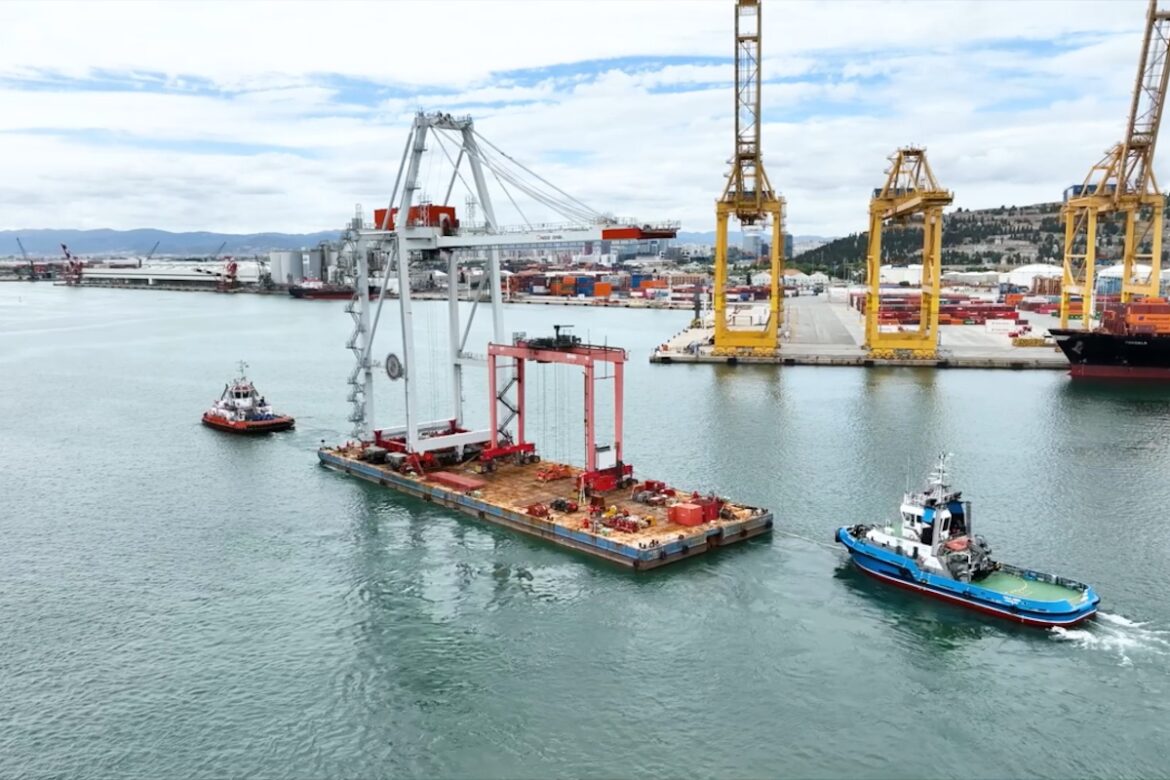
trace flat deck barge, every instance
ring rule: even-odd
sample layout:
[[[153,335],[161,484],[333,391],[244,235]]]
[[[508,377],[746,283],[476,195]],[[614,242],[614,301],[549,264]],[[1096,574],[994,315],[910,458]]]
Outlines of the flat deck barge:
[[[318,449],[319,460],[324,466],[469,515],[475,518],[640,571],[651,569],[766,534],[772,531],[773,517],[769,511],[724,500],[718,517],[691,526],[671,522],[669,504],[686,502],[693,493],[663,486],[660,493],[677,496],[658,506],[638,500],[639,486],[618,488],[600,494],[608,511],[622,517],[626,511],[632,520],[624,523],[630,530],[610,528],[591,516],[584,503],[575,511],[556,511],[551,508],[555,501],[579,502],[577,484],[583,470],[558,464],[498,462],[494,470],[486,473],[475,463],[449,467],[440,472],[419,475],[399,472],[388,464],[365,461],[360,443]],[[566,477],[549,481],[537,478],[551,466],[562,470]],[[548,511],[545,516],[535,516],[528,510],[537,505]]]

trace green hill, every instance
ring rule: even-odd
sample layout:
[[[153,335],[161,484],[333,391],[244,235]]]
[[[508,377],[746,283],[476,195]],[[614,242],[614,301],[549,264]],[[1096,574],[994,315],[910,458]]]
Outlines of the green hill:
[[[958,209],[943,216],[942,261],[946,266],[1003,268],[1037,262],[1061,262],[1063,249],[1063,226],[1060,222],[1060,203],[1042,203],[1026,206],[1003,206],[991,209],[971,210]],[[807,272],[821,270],[839,277],[864,271],[868,240],[868,231],[842,237],[796,256],[790,264]],[[901,265],[921,262],[922,228],[912,222],[904,226],[889,226],[883,232],[883,264]],[[1120,257],[1122,225],[1117,220],[1103,220],[1100,229],[1102,238],[1098,256],[1107,261]]]

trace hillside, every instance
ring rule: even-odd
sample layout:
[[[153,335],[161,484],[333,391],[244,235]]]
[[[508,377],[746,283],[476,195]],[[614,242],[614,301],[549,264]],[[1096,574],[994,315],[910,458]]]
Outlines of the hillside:
[[[144,255],[158,242],[157,255],[183,255],[202,256],[211,254],[225,241],[224,253],[239,255],[265,253],[274,249],[295,249],[314,246],[323,240],[337,240],[340,234],[338,230],[301,234],[267,233],[243,234],[225,234],[209,232],[191,232],[177,233],[152,229],[141,229],[122,231],[105,229],[87,230],[30,229],[30,230],[0,230],[0,256],[19,256],[18,236],[30,255],[42,257],[60,257],[62,242],[74,253],[80,255]]]
[[[1036,262],[1061,262],[1063,238],[1059,203],[1042,203],[1026,206],[1003,206],[991,209],[973,210],[958,209],[944,215],[942,261],[944,265],[980,267],[1012,266]],[[840,275],[846,267],[855,270],[864,266],[867,252],[868,231],[843,237],[798,255],[792,265],[819,269]],[[912,224],[904,227],[888,227],[883,233],[883,264],[904,264],[921,262],[922,228]],[[1117,222],[1103,221],[1101,226],[1102,242],[1100,256],[1107,260],[1119,256],[1121,226]]]

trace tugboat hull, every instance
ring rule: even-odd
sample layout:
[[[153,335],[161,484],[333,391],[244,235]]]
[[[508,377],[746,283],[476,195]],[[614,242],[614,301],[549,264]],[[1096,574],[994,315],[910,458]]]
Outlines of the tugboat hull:
[[[990,615],[1026,625],[1041,627],[1072,627],[1092,618],[1097,613],[1099,598],[1090,586],[1001,564],[1002,577],[998,571],[981,583],[957,581],[922,570],[913,559],[859,540],[850,534],[848,528],[839,528],[835,539],[847,548],[855,565],[868,575],[901,588]],[[1036,590],[1049,590],[1048,596],[1066,591],[1070,597],[1057,599],[1029,597],[1026,593],[1030,585]],[[1010,585],[1017,582],[1021,595],[1014,594]]]
[[[218,430],[245,435],[274,433],[291,429],[295,427],[295,419],[288,416],[282,416],[264,420],[240,421],[229,421],[223,418],[208,414],[203,414],[202,421],[204,425]]]

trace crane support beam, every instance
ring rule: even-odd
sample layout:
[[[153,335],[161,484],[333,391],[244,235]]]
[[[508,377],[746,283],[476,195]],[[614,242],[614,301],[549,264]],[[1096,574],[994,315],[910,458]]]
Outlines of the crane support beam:
[[[937,357],[939,338],[939,299],[941,284],[942,209],[953,201],[953,194],[939,187],[922,148],[908,147],[899,150],[889,158],[891,163],[884,186],[874,191],[870,206],[867,260],[867,291],[865,345],[872,357],[893,358],[933,359]],[[921,291],[917,329],[908,331],[900,324],[891,324],[897,331],[883,331],[881,322],[880,273],[882,262],[882,234],[884,225],[891,221],[903,221],[921,216],[923,232]]]
[[[761,0],[737,0],[735,12],[735,153],[724,190],[716,205],[716,223],[714,299],[715,337],[714,354],[731,356],[740,354],[772,356],[778,353],[783,289],[781,283],[784,267],[784,223],[785,201],[774,192],[764,169],[761,150],[761,69],[762,13]],[[728,277],[728,222],[733,215],[741,225],[771,223],[769,308],[764,322],[739,322],[734,307],[729,307],[726,300]]]
[[[1170,76],[1170,9],[1158,9],[1156,0],[1149,0],[1143,43],[1124,137],[1089,172],[1081,185],[1066,189],[1061,213],[1065,228],[1064,265],[1060,315],[1062,328],[1068,328],[1070,319],[1079,316],[1084,330],[1092,327],[1097,258],[1098,226],[1102,219],[1123,222],[1121,302],[1128,303],[1138,298],[1158,296],[1161,282],[1164,217],[1164,201],[1153,172],[1154,155]],[[1149,266],[1147,274],[1139,266]]]

